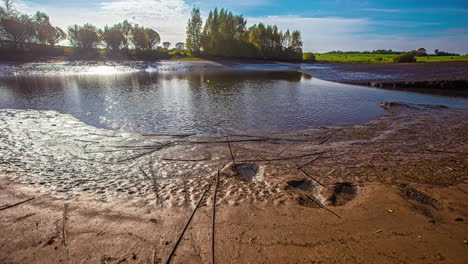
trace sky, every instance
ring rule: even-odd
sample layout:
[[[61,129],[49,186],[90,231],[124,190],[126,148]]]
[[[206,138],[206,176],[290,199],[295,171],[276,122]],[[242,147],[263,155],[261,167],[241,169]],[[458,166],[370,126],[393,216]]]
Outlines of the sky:
[[[50,17],[53,24],[65,28],[73,24],[91,23],[99,27],[115,24],[126,19],[133,23],[152,28],[159,32],[163,41],[174,43],[185,40],[185,29],[192,7],[199,7],[203,18],[207,17],[209,10],[216,8],[227,8],[235,14],[243,14],[248,22],[248,26],[261,22],[268,24],[276,24],[280,29],[301,30],[304,46],[303,50],[307,52],[325,52],[333,50],[359,51],[381,49],[390,49],[402,51],[425,48],[431,53],[435,49],[464,54],[468,54],[468,0],[447,0],[443,1],[423,0],[371,0],[365,1],[345,0],[187,0],[22,0],[13,0],[20,11],[31,14],[38,10],[46,12]]]

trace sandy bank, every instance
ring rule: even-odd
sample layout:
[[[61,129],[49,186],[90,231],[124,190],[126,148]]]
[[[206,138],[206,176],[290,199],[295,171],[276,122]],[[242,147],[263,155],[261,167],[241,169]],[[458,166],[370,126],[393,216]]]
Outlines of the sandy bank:
[[[389,263],[401,262],[416,263],[462,263],[468,257],[465,243],[468,214],[467,193],[468,111],[440,107],[391,103],[384,105],[390,113],[363,124],[341,127],[320,127],[288,134],[231,136],[229,140],[242,177],[235,177],[227,167],[223,170],[217,195],[216,242],[216,258],[219,263]],[[37,198],[24,204],[0,211],[0,230],[4,235],[0,241],[0,262],[5,263],[158,263],[165,260],[193,207],[218,169],[232,160],[226,138],[202,138],[185,135],[171,136],[132,134],[92,128],[69,116],[52,111],[0,110],[0,153],[2,157],[0,187],[2,206],[33,197]],[[213,189],[200,208],[176,252],[174,263],[205,263],[210,261],[211,212]],[[140,168],[148,174],[155,173],[158,185],[158,202],[151,184],[143,175]],[[64,219],[64,204],[69,205]]]

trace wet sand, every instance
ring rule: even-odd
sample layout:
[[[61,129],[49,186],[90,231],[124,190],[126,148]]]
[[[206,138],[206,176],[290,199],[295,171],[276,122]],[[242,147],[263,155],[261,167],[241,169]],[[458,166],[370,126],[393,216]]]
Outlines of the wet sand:
[[[456,90],[461,90],[466,92],[468,89],[468,61],[460,61],[456,62],[431,62],[409,63],[357,64],[333,64],[334,74],[321,74],[316,77],[330,81],[383,88],[404,88],[427,89]]]
[[[0,207],[34,197],[31,201],[0,211],[0,263],[164,263],[186,221],[207,186],[223,165],[217,197],[215,256],[218,263],[463,263],[468,257],[467,245],[468,193],[468,111],[434,106],[389,103],[383,105],[390,113],[366,123],[340,127],[319,127],[287,134],[261,135],[231,135],[229,140],[240,175],[236,176],[226,138],[203,138],[186,135],[170,136],[133,134],[93,128],[69,116],[52,111],[0,110],[0,171]],[[208,263],[211,257],[212,188],[202,203],[174,256],[173,263]],[[158,201],[152,184],[140,170],[152,177],[152,171],[157,179]]]

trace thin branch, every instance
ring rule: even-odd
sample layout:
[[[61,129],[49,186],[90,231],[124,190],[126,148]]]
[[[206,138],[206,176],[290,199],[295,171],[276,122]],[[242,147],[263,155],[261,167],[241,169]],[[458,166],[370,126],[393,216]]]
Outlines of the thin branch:
[[[468,155],[468,153],[467,152],[463,152],[447,151],[442,150],[428,149],[422,149],[426,151],[437,152],[444,153],[457,154],[461,154]]]
[[[301,168],[296,168],[302,172],[314,181],[318,183],[319,185],[323,186],[323,184],[319,181],[317,180]]]
[[[9,205],[5,205],[0,208],[0,211],[10,208],[17,206],[32,200],[35,199],[34,197],[32,198],[30,198],[14,204]]]
[[[269,162],[273,161],[288,160],[301,158],[313,156],[323,154],[327,152],[315,152],[317,153],[306,154],[295,156],[286,157],[282,158],[262,159],[250,160],[241,160],[241,162],[254,162],[253,166],[255,163],[264,161],[268,161],[267,165]]]
[[[180,242],[196,212],[200,206],[204,197],[211,187],[213,183],[211,180],[202,194],[196,206],[192,212],[179,236],[170,253],[165,263],[168,264],[170,263],[175,252]]]
[[[325,143],[329,140],[337,133],[342,130],[340,129],[336,130],[336,131],[332,133],[327,137],[318,144],[321,145]]]
[[[218,170],[217,175],[215,188],[213,198],[212,218],[212,241],[211,246],[212,256],[211,254],[212,264],[216,263],[215,262],[215,224],[216,210],[217,194],[219,185],[220,175],[220,170]]]
[[[333,211],[328,208],[327,207],[323,205],[313,197],[304,192],[305,191],[299,190],[301,192],[312,201],[318,205],[320,207],[326,210],[339,218],[341,218],[341,216],[340,216]]]
[[[238,173],[237,169],[237,165],[235,161],[234,155],[232,151],[229,139],[229,137],[226,137],[228,146],[230,151],[231,157],[234,164],[234,167],[236,171],[236,175]]]

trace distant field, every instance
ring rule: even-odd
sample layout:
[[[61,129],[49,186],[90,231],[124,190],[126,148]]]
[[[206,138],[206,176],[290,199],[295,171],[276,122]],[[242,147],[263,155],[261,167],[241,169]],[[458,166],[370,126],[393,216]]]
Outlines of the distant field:
[[[388,63],[393,62],[393,57],[396,55],[372,54],[315,54],[317,61],[330,62],[356,63]],[[430,62],[443,61],[468,61],[468,56],[429,56],[425,57],[417,57],[417,61],[426,61]]]

